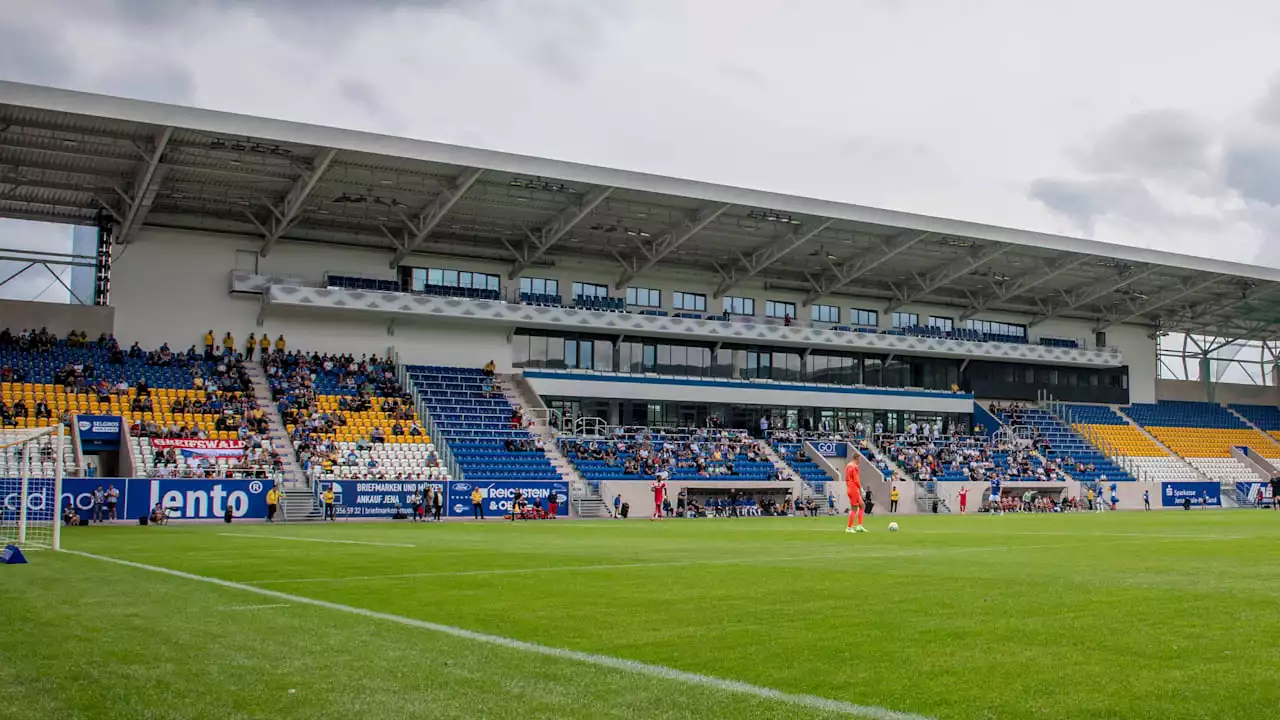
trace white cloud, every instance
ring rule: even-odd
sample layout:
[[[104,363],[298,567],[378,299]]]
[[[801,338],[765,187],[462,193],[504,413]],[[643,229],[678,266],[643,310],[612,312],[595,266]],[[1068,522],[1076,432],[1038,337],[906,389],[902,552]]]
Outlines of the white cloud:
[[[1272,48],[1280,30],[1280,5],[1262,0],[1082,2],[1054,6],[1010,0],[902,1],[638,0],[389,0],[250,3],[245,0],[44,1],[0,19],[0,37],[24,37],[22,51],[0,52],[0,76],[221,109],[486,147],[1047,231],[1089,234],[1099,239],[1233,259],[1270,258],[1274,214],[1264,195],[1245,196],[1227,181],[1264,182],[1270,173],[1255,144],[1230,144],[1240,126],[1280,128],[1280,83],[1263,96],[1280,63]],[[1084,218],[1044,202],[1046,193],[1091,209]]]

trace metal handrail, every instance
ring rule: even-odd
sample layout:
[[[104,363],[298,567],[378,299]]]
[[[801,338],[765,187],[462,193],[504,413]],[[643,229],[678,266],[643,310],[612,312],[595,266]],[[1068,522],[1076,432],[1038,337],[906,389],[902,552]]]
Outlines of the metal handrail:
[[[584,416],[574,420],[572,424],[572,435],[582,437],[588,436],[588,429],[595,430],[590,436],[599,437],[606,437],[611,434],[605,431],[612,429],[605,421],[600,418],[593,416]]]

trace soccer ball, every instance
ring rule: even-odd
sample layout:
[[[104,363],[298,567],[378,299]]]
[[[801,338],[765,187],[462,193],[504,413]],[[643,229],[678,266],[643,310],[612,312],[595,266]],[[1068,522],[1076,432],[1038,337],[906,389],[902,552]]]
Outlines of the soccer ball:
[[[897,522],[890,522],[887,529],[891,532],[896,532],[899,530],[899,526]]]

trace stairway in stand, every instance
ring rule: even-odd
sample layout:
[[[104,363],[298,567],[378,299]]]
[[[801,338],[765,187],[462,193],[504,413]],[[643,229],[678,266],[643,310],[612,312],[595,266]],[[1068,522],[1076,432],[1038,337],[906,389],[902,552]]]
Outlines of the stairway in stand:
[[[500,375],[497,379],[500,388],[509,402],[523,410],[527,429],[542,439],[546,456],[562,479],[568,484],[571,510],[579,517],[590,518],[611,518],[612,514],[600,493],[598,487],[586,482],[571,462],[560,450],[557,431],[548,422],[548,413],[537,411],[546,406],[536,400],[531,388],[518,375]]]
[[[321,512],[316,503],[310,481],[298,460],[297,455],[282,417],[272,399],[269,384],[262,366],[257,361],[244,363],[247,373],[252,383],[255,398],[268,420],[268,436],[272,446],[281,456],[284,462],[283,485],[285,496],[281,510],[286,521],[321,520]]]

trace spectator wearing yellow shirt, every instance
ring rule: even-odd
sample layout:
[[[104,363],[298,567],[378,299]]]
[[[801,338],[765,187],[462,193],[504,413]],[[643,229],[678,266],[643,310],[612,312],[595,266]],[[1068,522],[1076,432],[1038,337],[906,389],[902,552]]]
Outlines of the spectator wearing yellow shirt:
[[[334,493],[331,485],[324,490],[322,496],[324,507],[324,520],[336,521],[335,514],[334,499]]]
[[[227,332],[222,340],[222,344],[224,349],[224,355],[229,356],[234,355],[235,342],[234,338],[230,332]]]
[[[900,492],[896,485],[891,486],[890,501],[890,513],[896,513],[900,496]]]
[[[245,359],[248,361],[252,361],[254,352],[257,345],[257,341],[254,333],[251,333],[247,339],[245,347]]]
[[[286,349],[286,343],[284,335],[280,334],[275,342],[275,349],[276,353],[283,355]]]
[[[471,500],[473,507],[473,515],[474,519],[484,519],[483,502],[483,496],[481,490],[477,487],[472,490],[471,496]]]
[[[215,337],[211,328],[204,336],[205,354],[207,360],[212,359],[214,347]]]
[[[266,497],[267,509],[267,522],[274,522],[274,517],[277,511],[280,493],[277,488],[273,486],[267,493]]]
[[[260,358],[265,360],[271,345],[268,335],[264,333],[259,341]]]

